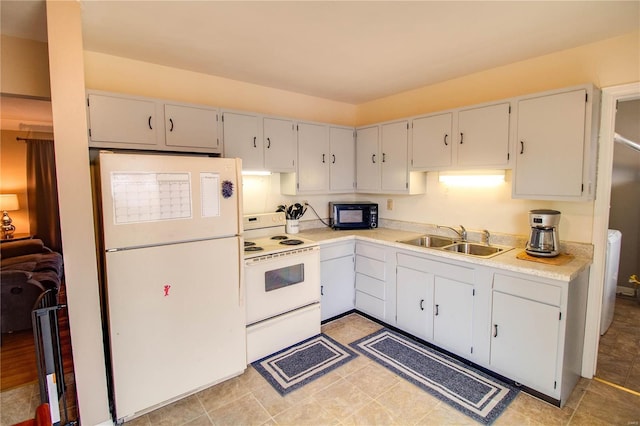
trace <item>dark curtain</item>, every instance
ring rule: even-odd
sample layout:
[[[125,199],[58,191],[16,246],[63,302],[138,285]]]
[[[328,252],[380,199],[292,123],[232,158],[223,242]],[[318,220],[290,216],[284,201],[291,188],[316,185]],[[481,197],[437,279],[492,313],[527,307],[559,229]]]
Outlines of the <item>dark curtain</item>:
[[[27,144],[27,193],[29,206],[30,226],[31,233],[43,241],[46,246],[57,252],[61,253],[62,247],[59,219],[58,196],[55,163],[54,142],[47,140],[28,139]]]

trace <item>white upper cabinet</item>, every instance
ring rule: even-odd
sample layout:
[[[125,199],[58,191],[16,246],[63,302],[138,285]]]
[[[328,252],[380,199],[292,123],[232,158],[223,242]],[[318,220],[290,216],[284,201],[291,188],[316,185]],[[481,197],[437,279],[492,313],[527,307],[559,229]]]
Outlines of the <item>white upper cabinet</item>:
[[[147,150],[158,145],[157,136],[157,129],[160,124],[157,119],[156,101],[113,94],[107,94],[89,93],[87,101],[89,124],[89,145],[97,147],[132,146],[144,146]]]
[[[299,192],[312,191],[327,191],[329,186],[329,152],[328,127],[323,125],[304,123],[297,124],[298,144],[298,188]]]
[[[181,103],[172,103],[163,100],[98,91],[89,91],[87,97],[89,132],[89,146],[100,148],[118,148],[152,150],[213,153],[218,154],[222,152],[218,130],[218,109],[213,107]]]
[[[457,167],[473,168],[480,167],[507,167],[509,162],[509,140],[510,102],[499,104],[460,110],[458,114]]]
[[[424,173],[418,172],[409,172],[408,165],[408,121],[403,120],[358,129],[356,140],[356,174],[357,192],[366,193],[388,193],[417,194],[424,193],[426,189],[426,177]]]
[[[234,157],[241,158],[243,170],[266,170],[274,172],[285,172],[294,171],[297,151],[294,134],[294,125],[292,120],[268,117],[247,113],[224,111],[222,115],[224,148],[224,156],[230,158]]]
[[[355,174],[356,156],[354,132],[354,128],[338,127],[329,127],[330,153],[330,160],[329,164],[330,192],[334,193],[341,192],[353,192],[355,188]]]
[[[297,154],[297,150],[294,129],[294,121],[280,118],[263,117],[263,135],[264,157],[265,166],[267,170],[278,172],[290,172],[295,171],[295,161]]]
[[[209,108],[170,104],[164,104],[164,115],[166,146],[171,147],[194,148],[208,148],[213,151],[222,151],[220,145],[218,133],[218,110],[214,108]]]
[[[597,131],[591,129],[597,121],[593,105],[599,103],[599,92],[589,87],[581,87],[574,90],[557,91],[521,98],[517,104],[517,134],[515,155],[516,159],[513,189],[513,198],[520,198],[577,201],[592,199],[594,191],[593,184],[595,177],[595,150]]]
[[[357,130],[356,145],[356,174],[357,192],[376,191],[380,191],[381,179],[379,144],[379,126],[373,126],[362,128]]]
[[[426,169],[445,168],[452,165],[453,125],[453,113],[446,113],[431,116],[416,118],[412,120],[412,155],[411,166],[415,169]]]
[[[453,169],[506,168],[510,166],[509,144],[510,128],[510,102],[477,106],[453,110],[448,112],[413,118],[411,122],[411,136],[410,165],[413,170],[446,170]]]
[[[295,173],[281,174],[280,180],[281,186],[281,193],[291,195],[321,193],[348,193],[354,191],[355,181],[355,148],[354,129],[349,127],[338,127],[320,123],[298,122],[296,126],[298,159]]]

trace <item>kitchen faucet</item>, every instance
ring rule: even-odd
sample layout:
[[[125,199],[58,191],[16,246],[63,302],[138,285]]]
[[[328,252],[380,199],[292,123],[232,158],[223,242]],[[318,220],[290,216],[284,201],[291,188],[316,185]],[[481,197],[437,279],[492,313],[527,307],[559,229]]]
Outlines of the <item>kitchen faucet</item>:
[[[460,224],[461,231],[459,231],[454,228],[447,226],[442,226],[438,225],[437,228],[446,228],[454,231],[462,240],[463,241],[467,241],[467,232],[465,228],[461,225]]]

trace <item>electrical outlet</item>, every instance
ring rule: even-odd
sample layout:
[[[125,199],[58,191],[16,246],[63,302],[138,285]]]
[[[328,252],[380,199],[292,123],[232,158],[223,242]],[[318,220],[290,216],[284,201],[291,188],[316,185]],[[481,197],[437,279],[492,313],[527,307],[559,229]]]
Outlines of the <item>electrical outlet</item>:
[[[393,210],[393,203],[394,205],[393,199],[387,199],[387,210]]]

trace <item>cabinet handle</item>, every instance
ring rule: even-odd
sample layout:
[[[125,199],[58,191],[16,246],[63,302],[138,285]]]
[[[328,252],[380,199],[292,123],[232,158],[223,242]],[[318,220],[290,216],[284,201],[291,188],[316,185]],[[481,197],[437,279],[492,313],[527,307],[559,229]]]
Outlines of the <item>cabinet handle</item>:
[[[174,128],[174,124],[172,118],[169,119],[170,124],[170,128],[169,131],[172,132]]]
[[[438,316],[439,314],[439,306],[437,303],[435,306],[435,316]]]
[[[382,160],[383,163],[386,162],[386,155],[385,153],[381,154],[383,155]]]
[[[255,148],[257,147],[256,142],[257,137],[254,137],[253,140],[253,147]]]
[[[271,138],[267,138],[267,143],[268,141],[267,146],[268,150],[269,149],[271,144],[270,139]]]
[[[321,296],[323,296],[324,295],[323,290],[324,286],[321,285]]]
[[[325,155],[323,152],[322,157],[322,163],[325,163]]]
[[[462,132],[460,134],[460,144],[464,144],[463,143],[464,136]]]
[[[448,134],[445,134],[444,137],[444,142],[445,146],[448,146],[448,140],[447,142],[448,136]]]
[[[493,336],[494,338],[498,336],[498,325],[496,324],[494,324],[494,332]]]
[[[521,147],[520,154],[523,154],[524,152],[524,141],[520,141]]]
[[[423,307],[424,299],[422,299],[419,304],[420,310],[424,311],[424,305]]]
[[[332,163],[335,164],[336,160],[335,154],[332,154]]]
[[[149,129],[153,130],[151,129],[153,129],[151,121],[152,120],[152,116],[149,116],[148,119],[148,125]]]
[[[375,165],[376,161],[375,160],[376,154],[372,154],[372,163],[374,163]]]

